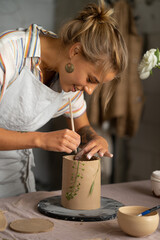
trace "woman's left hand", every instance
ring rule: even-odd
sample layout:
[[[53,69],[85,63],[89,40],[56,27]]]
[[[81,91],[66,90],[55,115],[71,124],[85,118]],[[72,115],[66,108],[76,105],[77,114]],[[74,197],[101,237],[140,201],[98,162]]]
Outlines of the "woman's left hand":
[[[82,147],[75,157],[75,159],[79,159],[84,155],[86,155],[88,159],[91,159],[97,152],[100,157],[106,156],[111,158],[112,156],[113,158],[113,154],[109,153],[108,148],[108,144],[106,140],[101,136],[98,135],[91,126],[88,120],[88,118],[86,112],[78,118],[75,118],[74,121],[75,124],[75,128],[77,132],[81,137],[81,145]],[[71,129],[71,123],[70,119],[67,119],[68,124],[70,127]]]
[[[89,159],[91,159],[97,152],[100,157],[106,156],[111,158],[112,156],[113,158],[113,154],[109,153],[108,148],[108,144],[106,140],[102,137],[97,135],[98,136],[96,136],[85,145],[83,147],[77,154],[75,157],[76,160],[80,159],[83,155],[87,155],[85,156]]]

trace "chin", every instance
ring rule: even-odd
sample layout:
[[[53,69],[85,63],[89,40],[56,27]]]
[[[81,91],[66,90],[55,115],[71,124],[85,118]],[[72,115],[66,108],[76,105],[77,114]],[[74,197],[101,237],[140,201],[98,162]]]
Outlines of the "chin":
[[[70,88],[68,87],[63,87],[62,85],[62,90],[65,92],[73,92],[70,86]]]
[[[64,92],[71,92],[71,90],[69,89],[63,89]]]
[[[61,89],[65,92],[72,92],[72,91],[65,88],[63,88]]]

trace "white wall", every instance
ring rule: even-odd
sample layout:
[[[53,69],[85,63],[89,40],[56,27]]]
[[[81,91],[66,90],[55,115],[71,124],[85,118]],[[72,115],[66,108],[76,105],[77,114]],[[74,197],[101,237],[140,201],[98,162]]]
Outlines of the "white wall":
[[[20,27],[28,27],[30,24],[35,23],[44,27],[45,28],[52,30],[54,26],[55,19],[54,18],[54,13],[55,5],[54,0],[0,0],[0,32],[7,30],[14,29]]]

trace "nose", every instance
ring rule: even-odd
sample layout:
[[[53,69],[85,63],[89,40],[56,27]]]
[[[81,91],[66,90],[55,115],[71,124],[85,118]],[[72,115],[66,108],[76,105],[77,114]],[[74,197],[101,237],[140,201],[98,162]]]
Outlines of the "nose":
[[[86,86],[84,87],[84,91],[89,95],[91,95],[95,89],[97,87],[94,85],[89,85],[91,86]]]

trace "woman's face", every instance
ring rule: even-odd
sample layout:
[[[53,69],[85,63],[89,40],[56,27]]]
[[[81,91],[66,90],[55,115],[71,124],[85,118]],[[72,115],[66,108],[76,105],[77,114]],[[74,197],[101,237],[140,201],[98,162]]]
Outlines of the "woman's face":
[[[59,74],[60,82],[62,88],[65,92],[69,92],[70,91],[74,92],[79,90],[84,91],[88,94],[91,95],[100,82],[100,73],[101,72],[96,69],[96,65],[92,63],[85,60],[83,56],[79,53],[75,53],[71,59],[71,60],[62,64],[59,70]],[[71,73],[66,72],[65,69],[65,64],[69,63],[70,61],[74,66],[74,71]],[[103,82],[105,83],[106,82],[110,81],[115,78],[115,73],[111,72],[109,72],[106,76]]]
[[[101,72],[99,71],[98,70],[96,64],[90,62],[85,60],[81,53],[79,44],[75,44],[70,48],[69,53],[69,57],[63,61],[61,61],[61,63],[59,67],[59,76],[61,87],[65,92],[69,92],[70,91],[74,92],[80,90],[80,91],[84,91],[88,94],[91,95],[100,82],[100,76]],[[113,72],[109,72],[105,77],[103,81],[103,83],[110,81],[115,78],[115,73]],[[66,63],[72,63],[74,66],[74,71],[71,73],[66,72],[65,67]]]

